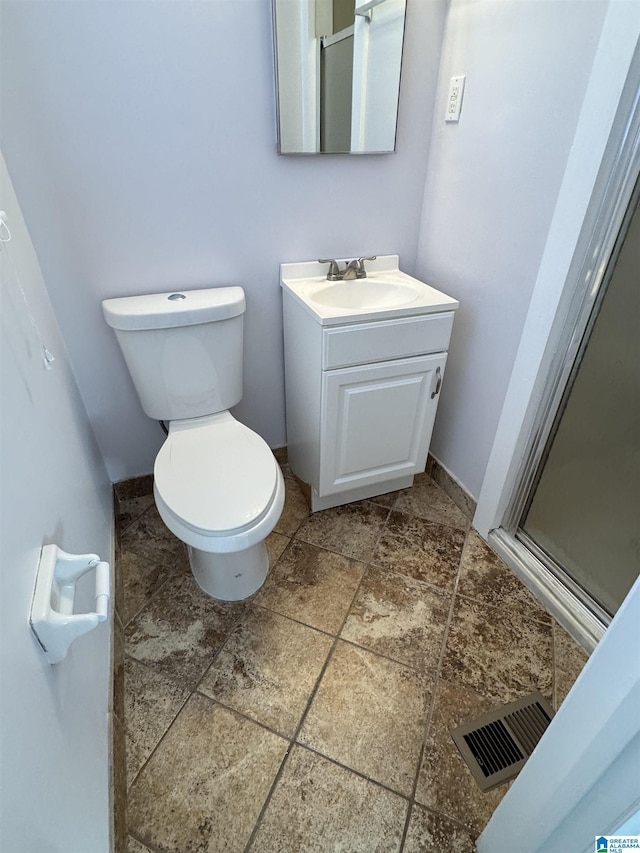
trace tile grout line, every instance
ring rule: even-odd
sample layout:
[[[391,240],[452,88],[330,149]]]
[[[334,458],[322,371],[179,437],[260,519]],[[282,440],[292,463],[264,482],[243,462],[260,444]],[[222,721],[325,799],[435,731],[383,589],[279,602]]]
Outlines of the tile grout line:
[[[316,544],[307,542],[303,539],[298,538],[298,534],[304,524],[304,520],[292,536],[290,546],[295,541],[314,546],[365,565],[365,569],[352,597],[351,601],[333,642],[324,665],[320,673],[295,732],[291,740],[284,758],[261,810],[245,849],[245,853],[249,853],[269,804],[285,768],[293,746],[298,745],[302,748],[310,749],[315,754],[316,750],[304,744],[298,743],[298,736],[305,722],[322,680],[333,657],[337,644],[340,639],[356,648],[360,648],[377,656],[415,671],[413,668],[371,650],[361,647],[356,644],[342,638],[341,635],[361,587],[368,568],[377,568],[372,562],[368,562]],[[402,848],[408,827],[408,821],[412,810],[413,800],[419,776],[424,746],[424,741],[421,748],[411,797],[408,802],[407,816],[399,852]],[[397,500],[397,496],[389,507],[381,507],[388,510],[384,522],[380,523],[380,528],[370,551],[370,558],[373,559],[377,547],[386,529],[395,504]],[[451,594],[451,602],[443,636],[443,647],[446,640],[454,602],[457,585],[457,577],[459,573],[464,545],[461,551],[460,562]],[[397,795],[407,799],[406,795],[402,795],[392,789],[385,786],[330,758],[322,753],[316,753],[322,757],[369,781],[379,785]],[[438,678],[437,674],[442,660],[443,652],[442,648],[438,663],[435,669],[434,681],[426,727],[428,729],[435,700],[436,688]],[[447,594],[443,589],[435,587],[437,591]],[[465,534],[465,541],[468,534],[468,530]],[[426,675],[422,671],[420,675]]]
[[[552,658],[552,707],[555,713],[558,709],[557,700],[557,678],[556,655],[556,637],[555,620],[552,619],[551,630]]]
[[[379,531],[371,548],[370,559],[366,560],[321,544],[307,540],[298,536],[304,524],[314,515],[310,513],[298,526],[293,534],[279,534],[289,536],[292,542],[295,540],[301,543],[322,549],[331,553],[361,562],[378,569],[385,568],[373,562],[376,550],[385,532],[392,513],[397,513],[410,518],[414,518],[427,524],[444,528],[448,530],[457,531],[464,534],[465,540],[471,530],[470,521],[463,527],[424,517],[408,511],[394,509],[395,505],[402,490],[397,493],[391,505],[387,507],[381,504],[376,504],[372,499],[364,499],[357,503],[370,503],[381,509],[388,510],[385,520],[381,522]],[[424,583],[436,589],[442,589],[434,584],[416,578],[411,578],[420,583]],[[337,507],[333,507],[319,512],[326,512],[336,509],[340,509],[342,505]],[[394,572],[398,575],[403,573]]]
[[[189,688],[189,693],[166,728],[150,753],[136,772],[130,783],[126,784],[126,799],[128,800],[129,791],[132,787],[157,750],[176,721],[181,712],[187,703],[198,690],[197,689],[210,667],[208,666],[193,689]],[[125,628],[158,596],[160,592],[174,576],[182,579],[181,584],[185,582],[188,576],[182,572],[169,569],[172,573],[147,600],[144,604],[126,624]],[[159,673],[145,662],[139,660],[127,651],[126,636],[123,629],[124,650],[122,659],[128,658],[143,666],[149,671],[176,685],[180,684],[177,680],[163,673]],[[214,663],[231,634],[246,616],[248,608],[244,608],[243,612],[233,624],[226,635],[222,644],[216,652],[210,665]],[[122,723],[125,729],[125,748],[126,746],[126,723]],[[141,557],[146,562],[151,562],[145,557]]]
[[[340,634],[334,634],[329,631],[321,629],[273,609],[257,603],[256,603],[247,608],[247,612],[228,634],[224,641],[223,645],[215,654],[214,658],[197,685],[194,692],[199,690],[200,685],[203,680],[220,655],[238,624],[249,615],[251,606],[257,608],[289,621],[334,640],[339,640],[345,644],[400,667],[411,671],[419,676],[425,677],[434,670],[436,665],[429,669],[423,668],[419,668],[408,663],[397,659],[376,650],[363,645]],[[128,656],[144,666],[144,662],[138,660],[130,654]],[[367,573],[366,569],[375,568],[367,565],[362,579],[363,581]],[[169,680],[174,681],[170,676],[164,676]],[[229,705],[224,707],[234,707]]]
[[[464,533],[463,546],[453,586],[449,591],[423,581],[403,575],[441,594],[451,596],[437,663],[429,672],[433,672],[433,685],[426,718],[423,741],[420,750],[411,795],[402,794],[379,782],[302,743],[298,739],[327,670],[333,659],[339,641],[400,666],[424,676],[428,673],[424,670],[418,670],[407,664],[368,648],[341,636],[366,576],[370,570],[381,570],[374,563],[358,559],[318,544],[301,539],[298,535],[312,514],[308,513],[292,533],[278,534],[289,538],[289,542],[271,567],[271,572],[296,541],[340,556],[354,562],[363,564],[364,568],[342,622],[336,634],[325,631],[253,601],[250,602],[225,634],[223,641],[194,688],[189,688],[189,693],[149,756],[136,774],[131,784],[132,786],[140,773],[150,760],[174,724],[187,702],[197,694],[238,716],[263,728],[288,743],[286,750],[245,847],[245,851],[249,850],[254,842],[276,789],[285,771],[293,746],[297,746],[315,754],[339,767],[400,797],[408,804],[405,822],[399,850],[404,848],[415,804],[437,815],[441,815],[469,833],[476,833],[473,829],[466,826],[456,819],[420,803],[415,798],[428,737],[433,720],[437,693],[442,674],[442,670],[454,615],[458,596],[463,600],[471,598],[458,593],[463,556],[472,529],[468,523],[466,529],[429,519],[421,519],[428,523],[459,530]],[[325,635],[333,638],[327,656],[308,699],[305,708],[292,736],[288,737],[238,710],[200,691],[199,687],[209,671],[215,664],[230,638],[241,624],[247,619],[253,608],[257,608],[271,612]],[[398,493],[389,507],[378,504],[374,505],[386,510],[386,515],[380,526],[370,552],[372,561],[380,541],[384,535],[398,499]],[[128,626],[155,598],[175,573],[187,578],[184,573],[165,567],[173,573],[158,588],[126,624]],[[553,701],[556,697],[556,681],[555,628],[552,620],[551,629],[553,691]],[[155,673],[153,669],[126,652],[125,642],[125,657],[133,660]],[[153,508],[149,507],[125,528],[126,531]],[[162,674],[169,682],[176,683],[171,677]],[[404,512],[405,515],[422,518],[410,512]],[[152,563],[147,557],[139,557],[146,562]],[[391,571],[389,573],[401,576],[404,574]],[[375,503],[371,499],[367,503]]]
[[[131,519],[127,525],[121,527],[120,532],[121,537],[148,512],[155,507],[155,501],[152,494],[150,495],[142,495],[137,498],[131,499],[136,500],[145,497],[151,497],[152,501],[151,505],[142,510],[140,514]]]
[[[126,744],[127,736],[126,715],[126,703],[125,705],[125,721],[123,721],[123,726],[125,733],[125,801],[128,805],[129,792],[142,771],[146,766],[173,725],[184,706],[191,696],[193,692],[190,692],[167,727],[149,755],[138,769],[129,783],[126,779]],[[143,662],[138,660],[127,652],[127,647],[126,628],[149,604],[159,593],[169,581],[171,578],[171,574],[152,594],[132,617],[123,626],[123,666],[127,657],[146,667],[148,670],[157,674],[153,668],[148,666]],[[131,527],[135,522],[133,522],[124,529],[119,530],[119,537],[118,547],[119,553],[118,560],[121,561],[123,552],[122,545],[122,539],[123,533]],[[132,552],[138,559],[142,559],[147,563],[152,564],[152,561],[141,555]],[[146,512],[150,511],[152,507],[150,506],[135,520],[138,521]],[[126,702],[126,689],[124,689],[124,701]],[[127,834],[129,835],[129,827],[127,822]],[[124,578],[121,581],[124,587]],[[174,683],[173,679],[167,679]],[[175,572],[176,576],[180,573]],[[164,565],[163,568],[169,568]]]
[[[211,666],[208,666],[196,686],[189,693],[168,725],[151,752],[137,771],[135,776],[127,787],[129,791],[145,767],[149,763],[170,730],[176,722],[178,717],[188,702],[196,695],[241,718],[257,725],[284,740],[288,741],[289,737],[265,724],[203,692],[199,688]],[[151,667],[129,655],[128,657],[158,676],[158,673]],[[233,629],[225,639],[223,645],[215,654],[216,660],[231,633],[242,621],[243,616],[235,624]],[[178,681],[161,673],[160,676],[175,685],[179,685]]]
[[[260,609],[289,620],[297,624],[332,638],[337,635],[326,629],[319,628],[316,626],[300,620],[288,614],[283,613],[273,608],[260,603],[256,602],[254,606]]]
[[[189,693],[168,725],[151,752],[136,773],[127,789],[131,788],[142,771],[162,743],[188,701],[196,694],[240,716],[257,724],[285,740],[289,739],[285,735],[233,708],[202,692],[199,688],[210,669],[218,658],[231,635],[242,622],[250,609],[248,607],[245,612],[234,622],[220,647],[215,653],[211,662],[205,669],[202,675],[198,680],[194,688],[189,688]],[[170,682],[175,685],[180,686],[179,682],[171,676],[158,672],[152,667],[134,657],[125,651],[125,657],[128,657],[151,672]]]
[[[364,570],[346,616],[337,634],[303,621],[259,602],[254,602],[250,605],[274,614],[329,637],[336,637],[346,643],[383,659],[411,670],[421,675],[427,674],[427,670],[390,656],[345,637],[341,633],[344,628],[361,585],[369,571],[382,571],[379,566],[350,558],[346,558],[364,566]],[[428,591],[438,594],[444,598],[453,597],[452,589],[446,589],[412,577],[399,572],[390,571],[387,573],[402,579],[407,579],[427,588]]]
[[[423,741],[421,748],[419,761],[414,781],[414,785],[399,853],[402,853],[408,832],[410,820],[416,803],[416,794],[429,733],[432,724],[442,667],[446,651],[456,601],[456,597],[465,549],[469,535],[467,531],[460,554],[460,558],[451,594],[451,601],[442,641],[438,662],[435,668],[433,686],[430,705],[425,726]]]
[[[170,573],[169,575],[151,594],[134,614],[128,619],[126,623],[123,622],[123,630],[125,630],[147,607],[157,596],[159,593],[172,578],[182,576],[186,577],[180,572],[176,571],[165,566],[161,568],[166,568]]]
[[[291,747],[297,746],[314,754],[334,765],[365,780],[402,799],[408,803],[411,795],[402,793],[356,769],[352,768],[336,759],[323,753],[311,746],[295,740],[295,735],[291,736],[287,735],[237,709],[225,704],[225,703],[198,690],[194,690],[186,701],[196,695],[212,703],[249,723],[256,725],[284,741],[288,742],[287,754],[291,751]]]
[[[390,663],[408,670],[423,678],[429,675],[429,672],[434,670],[435,666],[430,669],[420,669],[416,667],[369,648],[338,634],[337,639],[353,648],[358,649]]]
[[[416,802],[416,794],[423,762],[428,735],[431,728],[442,667],[455,607],[456,596],[465,550],[470,532],[470,527],[466,533],[460,553],[460,557],[451,593],[451,599],[437,663],[434,669],[434,677],[431,698],[429,705],[422,744],[411,796],[399,852],[402,853],[408,833],[411,820]]]
[[[233,707],[227,704],[215,697],[213,697],[199,689],[195,689],[191,695],[192,696],[196,694],[201,697],[215,704],[221,708],[230,712],[246,721],[254,724],[274,735],[278,737],[282,740],[290,744],[291,736],[274,728],[270,725],[259,720],[251,716],[246,712]]]
[[[140,840],[140,838],[133,833],[127,831],[127,836],[132,838],[152,853],[163,853],[162,849],[157,847],[155,844],[151,844]],[[118,853],[125,853],[125,851],[118,851]]]
[[[167,727],[149,755],[137,771],[130,783],[126,787],[126,795],[127,801],[129,792],[144,769],[151,760],[153,756],[159,748],[174,725],[181,712],[187,703],[196,693],[201,696],[230,711],[270,731],[277,736],[283,737],[281,734],[275,731],[253,719],[244,715],[235,709],[231,708],[199,691],[198,688],[211,668],[215,663],[221,654],[229,639],[236,629],[247,617],[251,610],[250,604],[237,619],[227,633],[220,647],[198,681],[196,685],[181,704],[177,712]],[[277,784],[282,775],[292,748],[296,743],[297,738],[322,679],[332,657],[342,630],[358,592],[366,571],[366,563],[365,568],[359,581],[338,631],[334,638],[326,660],[317,680],[298,725],[291,738],[283,759],[253,829],[246,848],[248,850],[258,829],[269,802]],[[156,597],[172,577],[170,575],[147,600],[137,612],[127,621],[126,625],[129,625]],[[297,527],[294,533],[289,536],[289,542],[282,553],[275,562],[273,568],[277,565],[285,552],[289,549],[296,538],[298,532],[309,516],[305,519],[303,519]],[[119,530],[120,535],[119,537],[120,553],[122,553],[122,534],[144,515],[152,509],[152,505],[145,510],[124,529]],[[146,667],[150,671],[155,673],[154,667],[149,667],[143,662],[138,660],[126,651],[126,637],[124,637],[124,653],[123,657],[127,657]],[[133,552],[137,558],[143,559],[145,563],[152,564],[152,561],[142,555]],[[173,683],[178,683],[169,676],[164,676]],[[175,571],[166,566],[161,564],[163,568],[167,568],[171,571]],[[179,576],[184,573],[174,572]],[[387,520],[390,513],[390,509],[387,513]],[[126,726],[122,726],[125,727],[125,738],[126,736]],[[312,627],[304,624],[300,623],[308,627]],[[354,562],[363,562],[359,561],[354,560]]]
[[[408,808],[398,851],[398,853],[402,853],[406,840],[415,804],[415,795],[422,765],[424,755],[425,745],[423,742],[420,749],[417,771],[414,779],[412,792],[409,798]],[[435,690],[432,695],[430,705],[433,705],[435,694]]]
[[[219,648],[215,653],[210,663],[206,668],[193,689],[190,689],[189,694],[181,704],[177,712],[164,731],[151,752],[137,771],[135,775],[127,786],[127,798],[130,789],[162,743],[169,731],[173,726],[182,710],[195,693],[204,696],[210,701],[216,701],[197,690],[207,674],[218,658],[230,637],[247,616],[250,611],[250,605],[245,607],[242,613],[227,632],[225,637]],[[143,666],[149,671],[165,679],[173,684],[180,685],[178,681],[172,677],[163,673],[159,673],[145,662],[139,660],[129,653],[127,653],[125,636],[123,657],[127,657],[139,664]],[[168,577],[160,586],[149,598],[136,614],[129,621],[127,625],[137,617],[158,594],[161,590],[172,577]],[[278,563],[282,555],[275,561],[274,566]],[[187,575],[183,575],[183,579],[186,579]],[[178,576],[183,573],[176,573]],[[125,737],[126,735],[126,725],[125,727]],[[283,550],[286,551],[289,546]]]
[[[546,621],[542,618],[538,618],[535,616],[526,615],[514,611],[513,607],[505,607],[501,605],[492,604],[464,593],[456,592],[457,596],[465,601],[480,605],[488,611],[504,612],[509,614],[518,616],[527,622],[535,622],[548,628],[552,626],[552,619]],[[549,617],[551,615],[545,614]]]
[[[415,805],[450,823],[470,836],[475,841],[480,834],[478,830],[465,824],[459,819],[446,813],[420,803],[416,801]]]
[[[442,670],[457,598],[476,601],[458,592],[465,551],[472,528],[470,527],[466,534],[452,593],[451,605],[442,644],[434,682],[434,689],[429,717],[425,732],[425,739],[423,745],[423,753],[426,746],[429,733],[433,719],[437,692],[442,676]],[[463,824],[459,819],[420,803],[415,797],[421,766],[416,777],[416,782],[410,806],[410,813],[416,804],[425,809],[454,823],[473,838],[478,834],[474,827]],[[534,620],[545,627],[550,628],[552,645],[552,675],[555,683],[555,642],[554,619],[551,620],[551,625]],[[478,695],[490,701],[496,701],[491,697],[487,697],[474,688],[468,688]],[[408,830],[410,817],[408,814],[403,845],[406,840],[406,834]],[[522,616],[526,621],[532,617]],[[477,602],[487,607],[492,607],[481,602]],[[495,611],[501,608],[494,607]]]
[[[338,767],[354,775],[367,782],[372,784],[405,801],[408,806],[410,798],[410,794],[404,794],[386,784],[355,769],[341,762],[336,759],[321,752],[310,745],[297,742],[294,745],[309,752]]]
[[[129,792],[132,787],[157,750],[176,721],[181,712],[187,703],[192,697],[196,691],[192,690],[180,705],[179,709],[169,723],[150,753],[138,769],[135,774],[130,783],[127,784],[127,801]],[[129,655],[129,658],[135,661],[157,675],[154,669],[141,662]],[[168,678],[173,684],[179,683],[172,679]],[[125,726],[125,740],[126,738],[126,724]]]
[[[243,611],[233,623],[229,630],[227,631],[225,636],[219,647],[215,652],[209,664],[205,668],[201,676],[197,682],[193,692],[197,692],[200,686],[210,670],[218,660],[231,637],[242,624],[247,619],[253,605],[253,601],[243,607]]]
[[[341,633],[360,588],[364,576],[363,572],[352,597],[341,624],[336,634],[323,666],[319,674],[294,733],[290,740],[287,750],[262,807],[243,852],[249,852],[261,825],[264,816],[286,767],[293,748],[297,743],[297,739],[307,717],[311,706],[316,696],[323,678],[332,659]]]

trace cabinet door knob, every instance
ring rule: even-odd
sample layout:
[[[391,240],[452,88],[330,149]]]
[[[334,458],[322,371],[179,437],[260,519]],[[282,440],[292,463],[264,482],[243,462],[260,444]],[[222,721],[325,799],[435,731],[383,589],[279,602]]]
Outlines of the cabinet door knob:
[[[430,394],[432,400],[439,392],[441,387],[441,369],[439,365],[435,370],[436,382],[436,386],[434,391]]]

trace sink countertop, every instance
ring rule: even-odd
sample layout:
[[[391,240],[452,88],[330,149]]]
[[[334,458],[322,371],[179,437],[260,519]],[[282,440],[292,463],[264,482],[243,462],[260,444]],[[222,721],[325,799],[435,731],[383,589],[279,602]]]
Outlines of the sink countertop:
[[[316,261],[281,264],[281,286],[314,317],[320,325],[327,326],[362,321],[390,319],[456,310],[459,305],[458,301],[399,270],[399,255],[386,255],[365,263],[367,278],[340,282],[329,282],[326,277],[328,265]],[[409,301],[393,305],[372,305],[349,307],[327,304],[315,301],[312,296],[340,283],[346,288],[356,283],[359,288],[366,287],[367,282],[409,288],[414,294]],[[343,267],[346,259],[338,259]]]

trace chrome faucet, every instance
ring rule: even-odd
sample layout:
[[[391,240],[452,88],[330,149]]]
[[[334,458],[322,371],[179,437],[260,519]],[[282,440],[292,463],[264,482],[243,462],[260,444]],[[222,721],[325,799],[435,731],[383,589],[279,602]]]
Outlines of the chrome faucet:
[[[364,266],[359,259],[349,260],[343,274],[343,280],[353,280],[359,278],[366,277],[366,273],[364,270]]]
[[[335,259],[318,259],[318,263],[327,263],[330,265],[327,275],[327,280],[332,282],[346,280],[352,280],[366,278],[367,273],[363,262],[375,260],[377,256],[370,256],[351,260],[347,262],[345,268],[341,270],[338,263]]]
[[[318,263],[329,263],[329,270],[327,274],[327,280],[333,282],[342,280],[343,276],[343,271],[340,271],[338,262],[334,259],[318,259]]]

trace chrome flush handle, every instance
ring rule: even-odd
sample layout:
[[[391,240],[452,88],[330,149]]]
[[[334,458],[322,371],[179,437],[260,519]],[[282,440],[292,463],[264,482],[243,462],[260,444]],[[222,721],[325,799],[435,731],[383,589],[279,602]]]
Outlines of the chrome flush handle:
[[[436,386],[434,391],[430,394],[432,400],[439,392],[441,387],[442,376],[441,378],[441,370],[440,366],[438,366],[435,373],[436,379]]]

